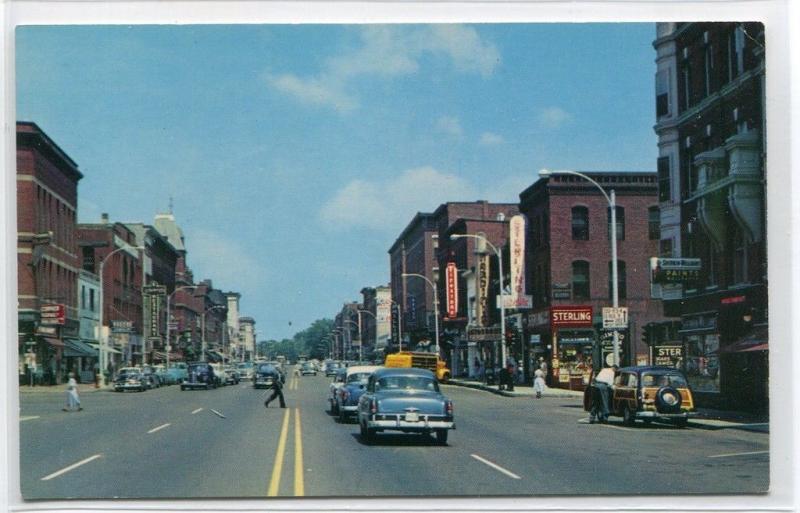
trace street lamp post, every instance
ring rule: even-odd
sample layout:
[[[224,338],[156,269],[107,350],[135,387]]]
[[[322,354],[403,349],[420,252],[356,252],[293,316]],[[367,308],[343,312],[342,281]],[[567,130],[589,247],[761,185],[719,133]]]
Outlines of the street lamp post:
[[[438,289],[437,284],[423,275],[415,273],[402,273],[401,277],[416,277],[421,278],[432,287],[434,296],[434,303],[435,329],[435,337],[436,353],[438,357],[440,353],[439,340],[439,310]]]
[[[605,198],[610,208],[610,215],[611,231],[610,235],[611,243],[612,275],[612,305],[615,309],[619,307],[618,287],[617,243],[616,208],[615,190],[611,189],[608,195],[601,185],[585,174],[576,171],[568,170],[551,170],[543,169],[539,171],[539,176],[546,178],[555,174],[566,174],[580,177],[588,181],[598,188]],[[612,330],[613,338],[613,364],[618,366],[620,361],[619,354],[620,347],[618,329]]]
[[[110,252],[106,256],[101,262],[99,268],[99,286],[98,297],[100,309],[99,310],[99,320],[98,324],[99,328],[100,347],[99,356],[101,370],[105,369],[108,364],[108,340],[103,329],[104,317],[104,269],[105,265],[114,254],[124,250],[133,249],[144,251],[144,247],[138,246],[123,246]]]
[[[170,303],[172,296],[176,293],[181,290],[193,288],[197,288],[197,285],[187,285],[178,287],[171,293],[167,295],[166,304],[166,317],[167,317],[165,354],[166,358],[166,368],[169,369],[169,353],[171,348],[170,331],[171,331],[170,326],[171,321],[170,308]]]
[[[212,310],[222,308],[227,308],[227,305],[217,305],[210,307],[203,312],[201,316],[201,361],[206,362],[206,350],[205,327],[205,318],[207,313]],[[224,362],[224,355],[223,357],[223,364]]]
[[[362,340],[360,322],[360,314],[359,317],[359,321],[358,325],[356,322],[350,320],[344,319],[343,322],[353,324],[357,326],[358,337],[359,341],[359,362],[361,362],[362,354]],[[350,346],[352,344],[352,340],[351,342]]]
[[[473,238],[485,242],[496,253],[498,260],[498,268],[500,284],[500,291],[501,329],[501,340],[500,344],[501,352],[500,356],[501,366],[506,366],[506,327],[505,304],[504,274],[502,252],[485,237],[481,235],[473,234],[453,234],[450,236],[451,240],[456,240],[462,238]]]

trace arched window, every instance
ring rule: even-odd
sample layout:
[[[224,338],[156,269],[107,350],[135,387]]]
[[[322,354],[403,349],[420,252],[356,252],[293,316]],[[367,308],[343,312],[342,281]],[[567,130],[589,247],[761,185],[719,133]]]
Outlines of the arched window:
[[[585,261],[574,261],[572,264],[572,289],[573,299],[590,299],[590,271],[589,262]]]
[[[583,206],[577,206],[572,208],[572,240],[589,240],[589,219],[588,208]]]
[[[626,274],[626,266],[625,261],[617,260],[618,294],[618,299],[627,299]],[[609,299],[613,299],[613,288],[612,267],[612,263],[610,260],[608,264],[609,288]]]

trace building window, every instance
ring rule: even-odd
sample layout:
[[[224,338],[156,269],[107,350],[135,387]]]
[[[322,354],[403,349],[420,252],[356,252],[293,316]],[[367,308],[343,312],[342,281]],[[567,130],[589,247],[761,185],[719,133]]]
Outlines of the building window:
[[[692,105],[691,96],[691,72],[688,59],[682,62],[680,72],[682,91],[683,102],[682,102],[684,111]]]
[[[624,207],[616,206],[616,240],[625,240],[625,222]],[[607,208],[608,224],[608,236],[610,240],[611,234],[611,208]]]
[[[745,41],[744,34],[741,26],[737,26],[729,35],[728,40],[728,79],[731,81],[742,73],[744,68],[743,59]]]
[[[660,240],[660,210],[658,206],[652,206],[648,208],[648,230],[649,240]]]
[[[712,91],[712,81],[714,64],[713,57],[713,46],[707,43],[704,48],[704,96],[710,95]]]
[[[669,115],[670,112],[669,107],[669,77],[668,70],[661,70],[656,75],[656,112],[657,118]]]
[[[82,309],[86,309],[86,289],[85,285],[81,285],[81,301],[80,305]]]
[[[673,257],[673,243],[672,239],[664,239],[660,241],[659,248],[659,256],[663,258],[669,258]]]
[[[589,262],[585,261],[576,261],[572,263],[572,287],[573,299],[590,299],[590,273]]]
[[[589,240],[589,216],[587,207],[580,206],[572,207],[572,240]]]
[[[624,261],[618,260],[617,263],[617,267],[618,299],[627,299],[626,274],[626,266]],[[609,289],[609,298],[613,300],[613,283],[612,262],[608,262]]]
[[[667,156],[658,158],[657,163],[658,187],[659,201],[662,202],[671,201],[671,187],[670,164],[670,158]]]
[[[740,284],[748,282],[747,269],[748,264],[747,259],[747,244],[741,229],[736,229],[735,232],[733,244],[733,284]]]

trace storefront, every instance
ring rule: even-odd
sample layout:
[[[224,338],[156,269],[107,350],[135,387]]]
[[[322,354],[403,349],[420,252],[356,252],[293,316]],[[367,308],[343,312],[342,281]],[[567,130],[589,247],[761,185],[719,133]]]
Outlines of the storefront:
[[[593,356],[593,349],[596,338],[596,334],[593,325],[593,312],[591,306],[560,306],[549,308],[549,331],[546,335],[550,339],[549,364],[549,386],[573,390],[583,390],[590,380]]]

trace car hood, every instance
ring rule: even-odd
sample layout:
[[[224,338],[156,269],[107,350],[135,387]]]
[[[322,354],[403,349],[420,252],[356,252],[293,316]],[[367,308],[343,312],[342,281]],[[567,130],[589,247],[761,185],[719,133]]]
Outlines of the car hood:
[[[413,408],[419,411],[419,413],[440,415],[444,413],[444,405],[446,398],[441,394],[436,392],[418,391],[391,391],[376,394],[375,396],[378,402],[378,410],[382,413],[403,413],[409,408]]]

